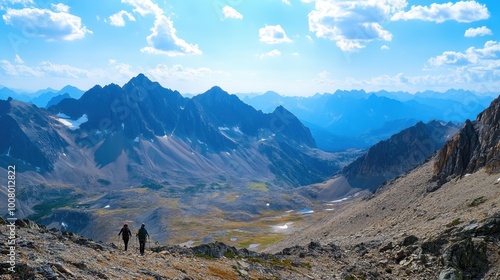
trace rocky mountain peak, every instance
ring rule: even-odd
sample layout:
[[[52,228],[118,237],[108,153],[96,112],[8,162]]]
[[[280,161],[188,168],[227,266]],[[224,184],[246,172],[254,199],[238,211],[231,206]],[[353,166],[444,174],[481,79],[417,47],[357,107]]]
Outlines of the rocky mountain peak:
[[[454,177],[461,177],[467,174],[473,173],[484,167],[489,172],[500,172],[500,97],[492,102],[490,106],[477,116],[475,121],[467,120],[461,130],[439,151],[434,167],[434,179],[441,183],[443,183]]]

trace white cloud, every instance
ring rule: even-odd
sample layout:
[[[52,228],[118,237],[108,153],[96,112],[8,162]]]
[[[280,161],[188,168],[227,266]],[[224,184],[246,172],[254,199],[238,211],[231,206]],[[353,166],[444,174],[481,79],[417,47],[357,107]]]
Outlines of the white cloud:
[[[0,61],[0,67],[3,71],[5,75],[16,77],[55,77],[53,76],[69,78],[89,77],[91,76],[91,72],[83,69],[74,67],[69,65],[52,63],[47,61],[43,61],[35,66],[31,66],[25,65],[21,58],[17,54],[15,60],[16,64],[13,64],[9,61],[5,60]]]
[[[243,15],[233,8],[229,6],[224,6],[222,9],[222,11],[225,19],[226,18],[239,19],[243,19]]]
[[[170,19],[163,15],[158,15],[155,20],[154,27],[151,28],[152,34],[147,37],[147,42],[149,43],[149,47],[142,48],[141,51],[143,52],[155,54],[164,54],[170,56],[176,56],[188,54],[202,54],[197,45],[188,44],[187,42],[182,39],[178,38],[176,34],[176,30],[173,25],[173,23]]]
[[[163,10],[156,4],[150,0],[122,0],[123,3],[127,3],[135,7],[133,11],[143,16],[151,14],[155,16],[154,26],[150,29],[152,33],[147,38],[148,46],[141,49],[142,52],[154,54],[161,54],[169,56],[178,56],[188,54],[201,54],[201,51],[196,44],[190,44],[176,35],[176,30],[174,27],[173,21],[165,15]]]
[[[429,6],[412,6],[409,11],[401,11],[396,14],[390,19],[394,21],[401,20],[417,20],[432,21],[437,23],[441,23],[448,20],[453,20],[459,22],[467,22],[465,23],[488,19],[490,14],[486,6],[475,1],[461,1],[454,3],[450,2],[442,4],[433,3]]]
[[[290,0],[282,0],[282,4],[283,3],[287,5],[291,5]]]
[[[268,44],[273,44],[286,43],[293,42],[287,36],[281,25],[270,26],[266,26],[260,29],[259,28],[259,33],[260,41],[264,42]]]
[[[43,76],[43,73],[31,67],[21,64],[13,64],[6,60],[1,60],[0,63],[0,67],[3,71],[5,75],[17,77],[17,76],[28,77],[39,77]]]
[[[495,41],[489,41],[485,43],[484,48],[480,48],[470,47],[464,52],[447,51],[440,55],[436,57],[430,58],[428,62],[432,66],[438,67],[443,66],[479,66],[484,69],[492,69],[500,67],[500,43]]]
[[[21,57],[17,54],[16,53],[14,61],[19,64],[24,64],[24,62]]]
[[[261,59],[265,58],[266,57],[271,57],[280,56],[281,54],[280,50],[274,49],[273,50],[266,53],[257,54],[256,57],[257,57]]]
[[[323,84],[330,84],[334,83],[334,80],[329,77],[331,75],[325,70],[317,74],[316,78],[313,79],[313,82]]]
[[[134,16],[130,13],[126,11],[122,10],[121,11],[117,13],[112,15],[109,17],[110,23],[111,25],[115,26],[122,27],[126,25],[125,18],[123,17],[127,17],[129,21],[134,21],[136,20]]]
[[[340,0],[336,1],[326,0],[316,0],[315,9],[309,13],[309,30],[314,33],[319,38],[325,38],[336,42],[336,45],[343,51],[354,51],[364,48],[366,44],[372,41],[377,40],[392,41],[392,34],[383,28],[382,23],[390,19],[391,16],[405,8],[407,4],[406,0],[384,0],[380,1],[368,0]]]
[[[471,37],[482,36],[491,35],[493,34],[491,30],[485,26],[481,26],[483,27],[474,28],[470,28],[466,30],[464,36],[467,37]]]
[[[41,37],[47,39],[48,41],[59,40],[65,40],[70,41],[84,38],[87,33],[92,34],[92,32],[82,25],[81,18],[69,13],[69,7],[62,4],[53,6],[56,10],[55,12],[47,9],[30,8],[16,9],[8,9],[7,11],[2,17],[5,23],[13,26],[23,31],[24,35],[30,37]]]
[[[441,55],[428,59],[428,70],[433,71],[441,71],[445,70],[450,73],[446,76],[449,82],[454,82],[464,88],[473,88],[471,87],[482,88],[489,87],[488,91],[494,91],[491,85],[494,84],[498,85],[500,80],[500,42],[492,41],[487,41],[482,48],[471,47],[463,52],[447,51]]]
[[[86,70],[68,65],[62,64],[55,64],[47,61],[43,61],[35,68],[38,70],[50,76],[56,76],[72,78],[85,77],[90,77],[90,72]]]
[[[126,3],[131,5],[135,7],[133,11],[143,16],[150,14],[159,15],[163,15],[164,13],[162,9],[156,4],[150,0],[122,0],[122,3]]]
[[[4,10],[7,9],[7,6],[17,5],[21,5],[25,7],[29,5],[33,5],[34,4],[33,0],[0,0],[0,10]]]
[[[387,45],[383,45],[381,48],[381,50],[389,50],[390,49]]]
[[[171,82],[172,80],[185,81],[196,81],[208,77],[226,77],[230,75],[222,71],[213,70],[207,67],[193,68],[187,67],[177,64],[170,67],[165,64],[158,64],[156,67],[145,71],[145,74],[159,81]]]
[[[70,7],[67,5],[60,3],[58,4],[51,4],[52,9],[57,12],[65,13],[69,13],[69,11]]]

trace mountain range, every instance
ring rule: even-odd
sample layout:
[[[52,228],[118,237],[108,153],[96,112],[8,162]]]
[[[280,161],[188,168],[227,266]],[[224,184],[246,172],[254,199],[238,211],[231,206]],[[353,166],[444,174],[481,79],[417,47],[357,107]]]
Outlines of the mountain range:
[[[390,179],[373,193],[358,193],[342,200],[316,202],[306,211],[285,211],[284,207],[269,211],[285,198],[274,193],[267,200],[268,205],[244,210],[250,213],[255,210],[261,214],[260,225],[251,219],[225,212],[223,217],[210,217],[218,212],[200,206],[210,205],[220,211],[224,204],[230,204],[236,212],[258,200],[259,196],[250,197],[249,193],[256,191],[265,196],[265,185],[254,185],[235,196],[235,189],[214,184],[207,188],[192,189],[188,198],[150,188],[130,188],[112,191],[112,182],[100,181],[107,188],[100,188],[101,193],[82,195],[83,188],[75,189],[62,184],[55,188],[45,185],[19,189],[20,201],[27,204],[38,197],[60,195],[67,201],[81,194],[76,204],[60,205],[40,220],[47,224],[52,219],[67,221],[61,231],[19,219],[16,223],[20,236],[16,246],[20,259],[15,272],[22,278],[74,278],[149,277],[157,279],[246,279],[251,277],[281,279],[321,279],[334,276],[343,279],[496,279],[500,273],[498,258],[500,252],[500,213],[497,206],[500,202],[498,159],[500,97],[472,121],[468,120],[462,125],[434,121],[416,124],[371,147],[368,152],[341,170],[342,176],[356,179],[368,189],[377,188],[370,184],[387,173]],[[113,243],[96,242],[66,230],[79,228],[81,233],[101,240],[116,233],[128,218],[133,228],[145,220],[154,242],[148,246],[145,258],[135,257],[134,252],[120,255],[120,240]],[[0,103],[1,120],[13,127],[12,132],[22,134],[24,128],[15,122],[15,118],[27,110],[33,121],[26,124],[33,130],[48,116],[47,122],[55,116],[28,104],[10,100]],[[164,238],[164,231],[177,236],[180,225],[186,227],[183,232],[195,231],[200,234],[200,227],[215,232],[199,244],[183,243],[191,248],[163,244],[166,239],[171,245],[178,237]],[[240,240],[257,228],[275,228],[264,235],[253,235],[240,251],[232,245],[241,246]],[[63,142],[53,146],[42,146],[41,152],[75,144],[61,136]],[[193,208],[196,217],[177,212],[187,205]],[[305,146],[309,137],[294,138],[293,143]],[[288,201],[300,198],[281,188],[281,195],[286,194]],[[269,245],[258,253],[248,249],[259,248],[255,242]],[[224,151],[224,145],[207,147],[206,153],[214,153],[217,147]],[[284,231],[285,240],[276,239],[276,230]],[[48,137],[60,131],[48,129],[42,137]],[[8,263],[0,265],[1,273],[7,273]],[[28,171],[18,177],[24,182]],[[61,199],[51,200],[52,205],[60,203]],[[216,196],[224,196],[225,200],[215,200]],[[7,233],[0,231],[0,235],[7,237]],[[38,206],[38,212],[47,210]],[[0,224],[6,224],[6,220],[0,219]],[[171,223],[159,222],[170,219]],[[228,231],[227,224],[234,226]],[[133,196],[124,196],[125,191]],[[241,202],[239,195],[245,196]],[[132,243],[131,251],[136,249]]]
[[[0,99],[7,100],[9,97],[19,101],[29,102],[34,104],[41,108],[47,108],[51,105],[57,104],[62,99],[71,97],[79,99],[83,94],[85,92],[73,86],[69,85],[64,87],[60,91],[50,88],[44,89],[31,93],[10,89],[6,87],[0,87]]]
[[[203,227],[188,230],[191,224],[178,223],[178,218],[184,221],[207,215],[207,219],[219,221],[218,217],[250,221],[268,211],[309,207],[312,202],[291,189],[325,180],[351,160],[356,153],[329,153],[318,149],[309,129],[284,107],[279,106],[271,113],[263,113],[242,102],[238,97],[215,87],[190,99],[183,97],[179,92],[164,88],[141,74],[121,87],[114,84],[93,87],[78,99],[68,98],[47,109],[40,108],[35,105],[11,99],[0,101],[0,128],[7,136],[0,141],[0,162],[5,165],[15,164],[23,183],[19,191],[19,212],[47,225],[68,224],[68,229],[99,240],[108,240],[113,225],[105,221],[141,220],[155,225],[153,231],[161,232],[158,239],[167,240],[175,236],[184,237],[187,232],[204,240],[211,240],[216,232],[206,231]],[[235,229],[224,223],[219,229]]]
[[[480,112],[486,108],[496,95],[490,94],[476,94],[469,91],[459,90],[452,90],[442,93],[429,91],[412,94],[401,92],[391,92],[383,91],[368,93],[362,90],[343,91],[339,90],[334,93],[317,94],[311,97],[298,97],[282,96],[275,92],[268,92],[262,95],[247,95],[243,97],[243,101],[267,113],[274,106],[281,105],[297,116],[303,123],[309,127],[319,147],[324,150],[344,150],[350,148],[367,148],[380,141],[388,138],[392,135],[421,121],[426,123],[434,119],[443,121],[462,122],[466,119],[473,119]]]

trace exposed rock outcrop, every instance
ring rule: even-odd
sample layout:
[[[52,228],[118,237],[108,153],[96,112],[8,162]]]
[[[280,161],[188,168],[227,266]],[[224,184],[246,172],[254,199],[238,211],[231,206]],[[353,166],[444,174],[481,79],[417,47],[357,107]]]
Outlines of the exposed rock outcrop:
[[[486,171],[495,173],[500,171],[500,98],[496,98],[488,108],[478,115],[475,121],[469,121],[468,119],[463,127],[439,152],[434,167],[435,180],[440,184],[456,177],[461,177],[469,173],[473,173],[484,167]]]

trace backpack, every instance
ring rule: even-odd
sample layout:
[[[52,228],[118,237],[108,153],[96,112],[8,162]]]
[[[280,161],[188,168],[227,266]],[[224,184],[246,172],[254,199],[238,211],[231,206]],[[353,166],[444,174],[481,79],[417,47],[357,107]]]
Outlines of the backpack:
[[[139,240],[146,240],[147,232],[145,228],[140,228],[138,232],[138,236]]]
[[[123,240],[124,239],[129,239],[132,234],[131,233],[130,229],[127,227],[123,227],[121,230]]]

